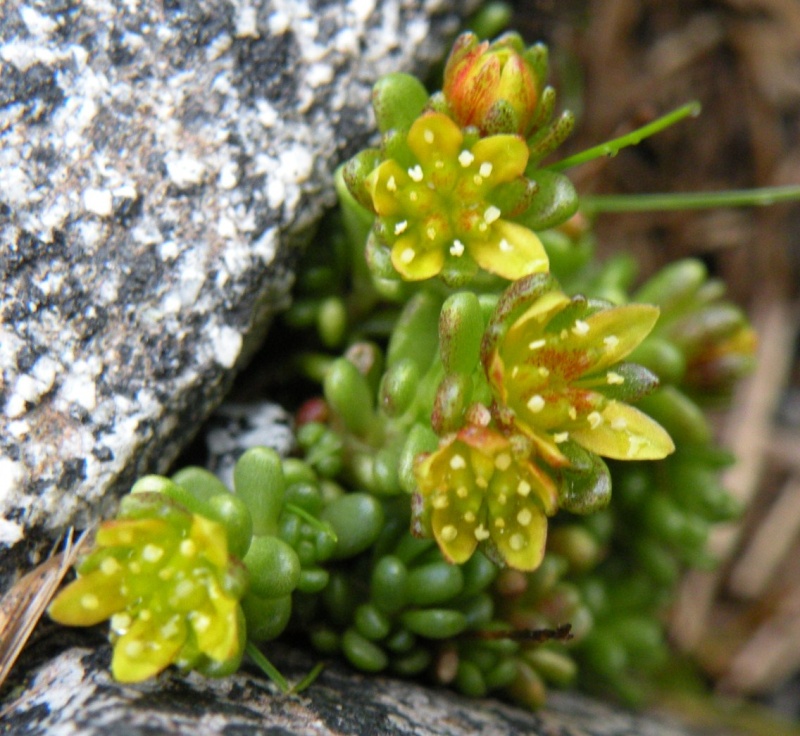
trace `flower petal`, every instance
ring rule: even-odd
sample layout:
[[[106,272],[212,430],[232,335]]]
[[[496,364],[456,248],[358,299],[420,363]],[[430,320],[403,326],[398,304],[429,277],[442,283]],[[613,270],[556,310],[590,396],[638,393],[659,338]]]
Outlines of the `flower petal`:
[[[380,217],[398,215],[401,211],[401,203],[396,193],[407,184],[409,179],[407,174],[394,159],[388,159],[374,169],[365,179],[365,186],[371,197],[376,212]]]
[[[407,140],[409,146],[416,157],[423,165],[430,161],[444,158],[449,159],[454,158],[459,154],[463,141],[463,135],[457,124],[449,117],[441,113],[434,112],[422,116],[416,119],[409,130]]]
[[[644,413],[622,402],[610,401],[600,414],[602,421],[593,426],[589,425],[575,429],[570,432],[570,437],[585,448],[605,457],[622,460],[651,460],[662,459],[674,451],[674,443],[664,428]]]
[[[570,347],[579,350],[589,350],[596,356],[594,364],[591,369],[592,373],[602,370],[620,361],[636,348],[652,330],[658,319],[660,311],[657,307],[646,304],[631,304],[600,311],[589,317],[582,323],[586,326],[580,332],[573,330],[571,334]]]
[[[137,619],[128,632],[115,642],[111,667],[114,678],[120,682],[139,682],[157,674],[173,662],[185,638],[179,635],[168,639],[160,635],[159,630],[162,623],[154,617],[147,620]]]
[[[492,484],[492,494],[488,497],[489,529],[492,541],[502,557],[509,566],[524,571],[532,571],[538,567],[544,555],[547,531],[547,520],[543,510],[534,497],[521,495],[513,486],[521,480],[513,472],[508,478],[496,479]],[[510,481],[509,488],[503,488],[504,481]]]
[[[500,220],[493,224],[490,237],[484,240],[470,239],[467,246],[470,254],[483,269],[513,281],[534,273],[545,273],[549,267],[549,260],[541,242],[534,232],[518,224],[503,220]]]
[[[496,135],[480,139],[471,149],[478,167],[483,163],[491,163],[491,174],[484,177],[494,185],[512,180],[522,175],[527,165],[529,153],[526,143],[521,137],[513,135]]]
[[[99,623],[125,607],[127,601],[120,591],[123,567],[118,566],[119,574],[109,575],[99,571],[78,578],[71,583],[57,596],[48,609],[50,617],[62,625],[73,626],[91,626]]]
[[[443,250],[437,246],[426,250],[422,249],[420,239],[413,233],[398,239],[392,247],[391,256],[392,264],[399,274],[407,280],[414,281],[427,279],[437,275],[442,269],[445,258]]]

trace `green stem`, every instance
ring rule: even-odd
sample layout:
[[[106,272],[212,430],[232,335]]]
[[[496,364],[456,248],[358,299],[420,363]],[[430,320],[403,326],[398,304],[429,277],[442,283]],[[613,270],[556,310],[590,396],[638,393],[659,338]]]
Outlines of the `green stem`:
[[[301,507],[287,502],[284,507],[286,510],[299,516],[317,530],[327,534],[337,543],[338,539],[335,533],[331,527],[314,516]]]
[[[323,670],[325,666],[323,662],[319,662],[302,680],[292,687],[291,692],[296,694],[302,692],[315,682],[318,677]]]
[[[747,190],[735,190],[712,192],[612,195],[595,195],[581,198],[581,208],[588,214],[624,212],[666,211],[723,207],[768,206],[783,202],[800,201],[800,185],[789,185]]]
[[[603,156],[613,157],[623,148],[640,143],[644,139],[669,127],[687,117],[697,117],[701,110],[700,102],[694,101],[680,107],[644,126],[624,135],[569,157],[546,167],[550,171],[559,171],[582,164]]]
[[[256,646],[252,641],[247,641],[245,649],[246,652],[254,662],[275,685],[285,694],[289,693],[291,689],[288,682],[278,670]]]

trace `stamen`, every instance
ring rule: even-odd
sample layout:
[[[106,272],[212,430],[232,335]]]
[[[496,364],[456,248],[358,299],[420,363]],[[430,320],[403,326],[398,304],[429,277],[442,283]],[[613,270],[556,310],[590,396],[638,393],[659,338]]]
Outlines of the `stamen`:
[[[423,133],[423,137],[426,142],[430,144],[434,143],[434,133],[430,129],[426,129]]]
[[[619,385],[624,384],[625,380],[624,376],[612,371],[607,374],[607,380],[608,384],[613,385]]]
[[[491,162],[483,162],[479,168],[479,174],[484,177],[488,177],[492,174],[493,166]]]
[[[538,368],[538,372],[541,377],[545,378],[549,376],[550,372],[547,368],[542,366]]]
[[[520,534],[513,534],[509,541],[509,546],[515,551],[520,551],[525,545],[525,538]]]
[[[126,655],[130,658],[134,659],[139,657],[143,654],[144,650],[144,646],[142,642],[138,640],[132,640],[126,644],[125,649]]]
[[[523,497],[527,497],[531,490],[531,486],[526,480],[521,480],[518,485],[516,490],[519,495]]]
[[[449,464],[453,470],[462,469],[466,467],[466,462],[464,457],[460,454],[456,454],[451,457]]]
[[[553,435],[554,443],[559,444],[565,442],[569,439],[569,432],[560,432],[562,433],[557,433]]]
[[[531,342],[527,347],[531,350],[538,350],[546,345],[546,339],[539,339]]]
[[[513,248],[512,244],[508,242],[505,238],[500,240],[499,247],[500,251],[505,253],[512,252]]]
[[[411,248],[405,248],[400,255],[400,260],[405,264],[411,263],[415,257],[415,251]]]
[[[132,619],[130,615],[126,613],[116,613],[110,617],[110,625],[112,630],[116,633],[120,635],[124,634],[130,626],[132,622]]]
[[[498,470],[505,471],[510,467],[512,460],[511,456],[507,453],[501,453],[496,457],[495,462],[495,466]]]
[[[532,512],[528,509],[521,509],[517,515],[517,520],[521,526],[527,526],[532,520]]]
[[[397,184],[394,175],[391,175],[386,183],[386,188],[388,191],[393,193],[397,191]]]
[[[593,411],[588,415],[587,419],[592,429],[595,429],[603,423],[603,418],[601,414],[597,411]]]
[[[429,240],[435,240],[437,232],[435,227],[433,226],[428,226],[426,229],[426,234]]]
[[[186,539],[181,542],[179,548],[182,555],[186,557],[193,557],[196,553],[196,545],[192,540]]]
[[[408,169],[408,174],[410,178],[414,181],[418,183],[422,181],[424,176],[421,166],[418,163],[417,165]]]
[[[587,334],[590,329],[589,324],[581,320],[577,320],[572,328],[572,332],[576,335],[582,336]]]
[[[490,533],[481,523],[474,531],[474,535],[478,541],[484,541],[490,537]]]
[[[536,394],[530,398],[526,405],[532,413],[538,413],[545,407],[546,403],[544,399],[541,395]]]
[[[440,536],[442,540],[446,542],[450,542],[454,540],[458,535],[458,531],[455,526],[451,525],[446,525],[441,529]]]
[[[609,335],[604,338],[603,341],[607,348],[611,349],[616,347],[619,342],[619,338],[614,335]]]
[[[483,182],[483,178],[479,175],[477,174],[473,176],[473,181],[475,185],[480,186]]]
[[[404,220],[397,223],[394,228],[394,234],[399,235],[403,233],[407,229],[408,223],[406,220]]]
[[[156,545],[149,544],[144,547],[142,552],[142,556],[145,561],[153,563],[158,561],[164,554],[164,550]]]
[[[112,575],[119,570],[121,566],[115,558],[111,557],[107,557],[100,563],[100,569],[103,574],[108,575]]]
[[[195,630],[199,633],[203,633],[208,630],[211,625],[212,621],[210,617],[204,614],[197,614],[192,617],[192,623]]]
[[[470,151],[466,150],[462,150],[458,157],[459,162],[462,166],[466,168],[473,162],[475,157]]]
[[[568,414],[569,416],[573,421],[577,419],[577,411],[575,407],[574,406],[570,406],[568,410]]]
[[[489,225],[499,219],[502,213],[498,208],[492,205],[487,208],[484,213],[484,219]]]
[[[452,245],[449,250],[450,254],[456,257],[462,256],[465,251],[465,247],[463,243],[459,240],[455,239]]]

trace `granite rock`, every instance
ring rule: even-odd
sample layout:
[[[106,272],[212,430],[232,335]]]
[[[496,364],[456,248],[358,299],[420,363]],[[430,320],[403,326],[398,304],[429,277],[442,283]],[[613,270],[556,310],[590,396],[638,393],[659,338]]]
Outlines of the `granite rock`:
[[[182,2],[109,3],[102,0],[62,0],[40,3],[11,0],[0,5],[0,277],[0,590],[67,525],[82,526],[108,513],[138,475],[165,470],[220,399],[263,335],[271,316],[286,304],[298,250],[311,236],[322,211],[333,202],[332,173],[338,163],[363,146],[371,126],[370,87],[378,75],[393,70],[422,71],[441,54],[473,0],[189,0]]]
[[[273,684],[249,666],[235,676],[213,681],[194,674],[184,678],[171,670],[150,681],[133,686],[116,683],[108,675],[109,646],[72,646],[31,671],[22,691],[1,704],[4,726],[19,736],[71,735],[96,736],[112,733],[122,736],[161,734],[280,736],[286,734],[385,736],[499,736],[503,734],[525,734],[539,736],[688,736],[687,732],[677,725],[622,711],[574,693],[552,693],[544,710],[532,713],[492,699],[473,700],[444,689],[381,676],[356,674],[338,663],[329,663],[317,681],[299,695],[282,695]],[[291,682],[297,682],[309,672],[315,661],[301,652],[273,645],[268,654]]]

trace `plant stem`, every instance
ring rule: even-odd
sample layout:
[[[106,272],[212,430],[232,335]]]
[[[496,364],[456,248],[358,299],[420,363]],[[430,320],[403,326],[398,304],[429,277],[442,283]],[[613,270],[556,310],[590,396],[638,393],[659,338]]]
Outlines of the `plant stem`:
[[[278,670],[256,646],[252,641],[247,641],[245,649],[246,653],[271,681],[277,685],[281,692],[285,694],[289,693],[291,689],[288,682]]]
[[[711,192],[700,192],[648,194],[604,195],[588,196],[581,198],[581,207],[588,214],[623,212],[665,211],[724,207],[767,206],[782,202],[800,201],[800,185],[789,185],[747,190],[734,190]]]
[[[640,143],[644,139],[669,127],[687,117],[697,117],[701,110],[700,102],[692,101],[678,108],[648,124],[631,132],[569,157],[546,167],[550,171],[559,171],[582,164],[603,156],[613,157],[623,148]]]

